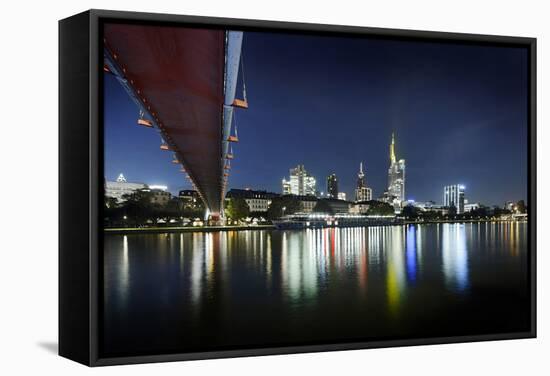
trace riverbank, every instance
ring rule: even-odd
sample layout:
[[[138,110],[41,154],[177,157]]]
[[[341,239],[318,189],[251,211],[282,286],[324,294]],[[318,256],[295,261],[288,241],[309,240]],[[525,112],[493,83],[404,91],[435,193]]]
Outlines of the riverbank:
[[[154,227],[132,228],[104,228],[104,233],[122,234],[133,233],[168,233],[191,232],[208,232],[229,231],[258,230],[275,229],[275,226],[271,225],[256,225],[252,226],[234,225],[227,226],[212,226],[190,227]]]
[[[273,225],[269,224],[270,225],[258,225],[250,226],[240,225],[218,226],[186,227],[154,227],[132,228],[104,228],[104,233],[120,234],[137,233],[168,233],[191,232],[207,232],[230,231],[257,230],[273,230],[277,228]],[[473,220],[443,220],[416,222],[414,221],[404,221],[399,223],[391,224],[393,226],[416,224],[442,224],[465,223],[515,222],[528,222],[526,221],[505,220],[485,219],[477,219]],[[349,226],[326,226],[329,227],[351,227]],[[359,227],[371,227],[368,225],[366,226],[356,226]]]
[[[500,222],[504,223],[515,222],[527,222],[527,220],[500,219],[472,219],[468,220],[463,219],[459,220],[444,220],[422,221],[403,221],[403,224],[407,225],[412,224],[452,224],[459,223],[483,223]]]

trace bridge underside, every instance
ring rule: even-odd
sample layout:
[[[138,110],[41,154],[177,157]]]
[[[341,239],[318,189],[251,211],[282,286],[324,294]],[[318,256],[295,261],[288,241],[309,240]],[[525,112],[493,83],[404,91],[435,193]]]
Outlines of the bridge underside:
[[[105,55],[117,65],[119,79],[133,95],[134,99],[146,113],[147,118],[160,130],[162,136],[184,168],[189,178],[213,216],[220,214],[224,192],[222,143],[223,139],[224,72],[225,62],[225,32],[221,30],[197,29],[178,27],[131,25],[130,24],[105,24],[104,29]]]

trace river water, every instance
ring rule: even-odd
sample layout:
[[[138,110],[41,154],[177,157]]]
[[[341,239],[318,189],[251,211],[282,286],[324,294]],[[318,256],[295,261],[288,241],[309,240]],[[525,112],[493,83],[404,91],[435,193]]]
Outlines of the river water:
[[[196,351],[374,340],[416,338],[529,331],[528,223],[508,222],[431,224],[378,227],[338,228],[280,231],[266,230],[156,234],[104,235],[101,355],[106,356],[142,355]]]

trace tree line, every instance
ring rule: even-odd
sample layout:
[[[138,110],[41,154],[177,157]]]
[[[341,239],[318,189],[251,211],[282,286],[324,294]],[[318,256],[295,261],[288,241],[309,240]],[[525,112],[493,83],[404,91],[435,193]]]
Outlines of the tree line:
[[[494,217],[499,217],[503,215],[519,214],[523,214],[527,213],[527,207],[523,199],[514,204],[514,209],[512,210],[495,206],[491,207],[481,206],[468,212],[458,214],[456,206],[450,206],[445,214],[440,211],[428,210],[430,211],[424,211],[414,206],[410,205],[405,206],[399,216],[409,220],[422,220],[426,221],[441,220],[464,220],[487,219]]]
[[[166,205],[161,205],[157,203],[153,203],[153,193],[147,190],[137,190],[129,194],[122,195],[123,202],[117,202],[116,198],[109,197],[105,197],[103,212],[104,223],[106,227],[139,227],[151,224],[157,225],[163,223],[178,222],[181,224],[183,218],[194,219],[196,218],[203,219],[205,214],[205,209],[202,203],[193,206],[185,205],[183,201],[177,197],[175,197],[168,201]]]
[[[152,191],[144,190],[137,190],[129,194],[123,195],[123,201],[119,202],[114,198],[106,197],[103,211],[104,223],[106,227],[136,227],[174,223],[181,225],[185,217],[191,221],[197,218],[203,221],[205,214],[205,207],[200,201],[190,206],[176,196],[163,205],[153,203]],[[244,198],[230,198],[226,200],[225,209],[225,216],[228,221],[237,223],[248,218],[259,218],[270,221],[278,219],[286,215],[291,215],[303,211],[302,203],[297,197],[290,195],[286,195],[273,198],[266,212],[252,212]],[[451,206],[444,215],[441,211],[430,210],[424,211],[412,205],[406,205],[398,216],[408,220],[432,221],[437,220],[455,220],[484,219],[503,215],[512,214],[511,210],[495,207],[480,207],[469,212],[458,214],[456,207]],[[385,216],[394,214],[394,207],[388,203],[375,200],[360,203],[368,208],[363,214]],[[335,210],[328,200],[320,199],[312,210],[316,213],[335,214]],[[527,213],[527,208],[523,199],[515,204],[513,209],[515,213]]]

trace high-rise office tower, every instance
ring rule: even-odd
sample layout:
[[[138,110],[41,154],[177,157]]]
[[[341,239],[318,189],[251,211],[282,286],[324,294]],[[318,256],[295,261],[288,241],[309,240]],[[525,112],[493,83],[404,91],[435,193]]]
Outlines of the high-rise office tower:
[[[405,160],[401,159],[397,160],[395,150],[395,139],[393,132],[390,147],[390,166],[388,170],[388,182],[387,195],[388,201],[392,202],[399,205],[405,200]]]
[[[290,180],[282,179],[282,188],[283,194],[304,195],[315,195],[315,191],[316,181],[313,176],[309,175],[305,169],[304,165],[299,165],[295,168],[290,169]]]
[[[327,177],[327,196],[331,198],[338,198],[338,192],[339,194],[338,187],[338,183],[336,174],[332,174]]]
[[[365,176],[363,169],[363,164],[361,161],[360,165],[360,169],[358,173],[357,184],[355,192],[355,201],[357,202],[364,201],[368,201],[372,200],[372,189],[368,187],[367,188]]]
[[[444,206],[449,207],[456,207],[456,213],[460,214],[464,213],[465,207],[465,186],[460,184],[456,184],[454,185],[444,186],[444,196],[443,198]]]

